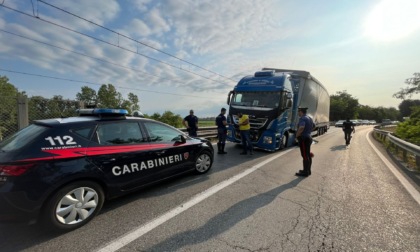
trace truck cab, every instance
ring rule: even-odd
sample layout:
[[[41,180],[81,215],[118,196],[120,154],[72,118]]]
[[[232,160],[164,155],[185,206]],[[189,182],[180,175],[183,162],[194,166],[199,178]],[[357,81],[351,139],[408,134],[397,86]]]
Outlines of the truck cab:
[[[318,132],[326,132],[328,128],[329,108],[329,95],[322,85],[306,71],[292,70],[286,70],[270,68],[264,68],[253,75],[243,77],[228,95],[227,103],[229,106],[229,113],[227,117],[228,125],[228,129],[227,140],[233,142],[240,143],[241,141],[238,124],[238,113],[240,112],[249,116],[250,126],[250,137],[254,146],[266,150],[273,151],[287,147],[294,141],[294,133],[296,132],[298,119],[297,110],[299,106],[308,106],[310,114],[317,126],[313,129]]]
[[[280,137],[277,133],[280,129],[286,130],[292,119],[290,116],[293,102],[293,93],[292,88],[291,75],[282,73],[277,73],[273,70],[257,71],[253,76],[249,76],[242,78],[232,91],[228,95],[229,112],[228,119],[229,126],[228,131],[228,140],[235,142],[241,142],[240,135],[236,127],[238,120],[237,114],[240,112],[249,116],[250,126],[251,126],[250,133],[251,141],[261,148],[271,150],[281,148]]]

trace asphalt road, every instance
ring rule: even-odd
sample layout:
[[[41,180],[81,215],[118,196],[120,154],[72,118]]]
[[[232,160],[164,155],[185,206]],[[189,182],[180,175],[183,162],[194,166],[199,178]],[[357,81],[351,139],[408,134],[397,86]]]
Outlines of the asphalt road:
[[[387,166],[393,164],[391,159],[385,163],[370,144],[368,139],[386,156],[382,148],[370,135],[372,126],[358,126],[349,149],[345,148],[343,134],[339,129],[333,128],[326,134],[317,138],[318,142],[311,147],[315,155],[313,160],[312,175],[307,178],[294,177],[294,173],[303,167],[298,148],[272,153],[257,150],[253,156],[241,156],[239,145],[229,144],[227,148],[228,155],[216,155],[212,170],[204,176],[185,176],[106,203],[102,211],[92,222],[77,230],[63,234],[54,234],[35,225],[0,224],[0,251],[235,251],[420,251],[420,204]]]

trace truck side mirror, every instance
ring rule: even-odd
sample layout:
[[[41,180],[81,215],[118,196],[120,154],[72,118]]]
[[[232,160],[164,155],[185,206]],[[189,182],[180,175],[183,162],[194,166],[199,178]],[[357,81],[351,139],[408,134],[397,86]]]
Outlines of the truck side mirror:
[[[291,93],[287,93],[286,95],[286,99],[287,99],[285,104],[285,108],[291,108],[293,103],[293,95]]]
[[[231,96],[234,92],[235,91],[230,91],[228,94],[227,101],[228,106],[230,104]]]
[[[286,104],[286,108],[291,108],[293,103],[292,100],[293,99],[287,99]]]

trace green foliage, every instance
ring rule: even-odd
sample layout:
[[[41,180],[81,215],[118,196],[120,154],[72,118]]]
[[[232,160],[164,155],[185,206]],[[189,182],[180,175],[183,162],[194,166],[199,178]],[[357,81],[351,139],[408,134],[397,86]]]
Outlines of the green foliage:
[[[357,111],[359,104],[357,99],[348,94],[346,90],[342,91],[340,91],[335,94],[330,96],[330,121],[334,121],[341,120],[349,118],[349,119],[356,118],[358,114]]]
[[[76,100],[84,102],[85,106],[88,105],[95,105],[99,108],[119,108],[126,109],[131,114],[133,111],[140,110],[139,101],[138,96],[132,93],[128,93],[128,99],[123,99],[122,95],[116,89],[112,84],[105,84],[100,87],[97,94],[95,90],[89,87],[85,86],[82,87],[80,92],[76,94]]]
[[[122,103],[123,101],[121,93],[117,92],[116,88],[111,84],[105,85],[105,84],[100,87],[100,88],[98,92],[97,106],[101,108],[122,108]]]
[[[51,99],[47,99],[41,96],[34,96],[29,99],[28,105],[29,113],[28,111],[29,117],[29,122],[33,122],[35,120],[45,119],[52,118],[66,117],[77,116],[76,110],[80,108],[80,103],[72,100],[64,100],[62,96],[56,95]]]
[[[398,124],[396,131],[396,135],[400,138],[404,140],[420,146],[420,106],[415,106],[417,107],[413,107],[413,111],[411,115],[410,114],[410,119]]]
[[[83,86],[81,89],[81,92],[77,93],[76,96],[76,100],[79,101],[83,102],[86,105],[92,105],[97,103],[97,95],[95,90],[87,86]]]
[[[9,83],[9,79],[5,76],[0,76],[0,97],[1,101],[0,112],[0,141],[13,133],[17,131],[18,127],[17,118],[17,98],[19,94],[18,90],[13,84]]]
[[[330,121],[344,120],[348,118],[351,119],[359,119],[374,120],[378,122],[382,121],[382,119],[398,120],[401,121],[402,117],[399,111],[392,107],[386,108],[381,106],[379,107],[372,107],[365,105],[360,105],[357,99],[353,97],[345,91],[342,91],[330,96]]]
[[[409,100],[404,100],[400,103],[398,107],[400,111],[402,117],[406,117],[410,116],[410,115],[413,111],[412,112],[412,108],[416,106],[420,106],[420,100],[415,100],[407,99]]]
[[[416,94],[420,93],[420,73],[416,73],[412,74],[414,75],[413,77],[406,79],[405,83],[409,86],[405,88],[401,88],[400,91],[394,94],[393,97],[404,100],[407,96],[410,97],[414,94]]]
[[[145,117],[168,124],[176,128],[180,128],[183,127],[182,122],[182,117],[178,114],[174,114],[174,113],[170,111],[166,111],[161,115],[158,113],[154,113],[154,114],[150,116],[146,114],[144,115]]]
[[[215,126],[215,119],[206,119],[202,120],[204,119],[199,119],[198,123],[198,127],[210,127]]]

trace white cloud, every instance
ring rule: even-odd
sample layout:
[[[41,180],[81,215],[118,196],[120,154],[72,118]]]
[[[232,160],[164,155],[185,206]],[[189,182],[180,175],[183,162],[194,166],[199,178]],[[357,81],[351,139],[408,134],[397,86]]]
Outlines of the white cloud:
[[[120,7],[118,1],[114,0],[109,0],[105,1],[99,0],[90,0],[88,1],[82,0],[64,1],[58,0],[50,0],[48,3],[72,13],[103,26],[116,18],[120,11]],[[69,26],[75,29],[92,30],[97,29],[97,27],[81,19],[68,14],[44,4],[40,3],[38,5],[40,17],[44,17],[47,16],[55,19],[55,21],[63,25]]]
[[[368,43],[362,36],[362,17],[367,14],[372,3],[366,4],[362,1],[356,1],[344,8],[345,3],[296,1],[190,0],[174,0],[160,1],[156,0],[108,1],[92,0],[63,1],[56,0],[48,2],[120,33],[119,35],[47,6],[39,2],[36,9],[41,17],[88,35],[84,36],[20,14],[8,11],[0,12],[0,27],[35,39],[88,55],[83,56],[0,32],[0,64],[21,60],[32,65],[31,72],[46,72],[53,76],[64,76],[96,83],[112,83],[117,86],[187,94],[198,96],[211,96],[207,100],[166,98],[171,96],[139,92],[151,99],[150,106],[181,110],[194,106],[203,110],[208,106],[217,106],[226,101],[226,94],[236,83],[137,43],[133,39],[238,81],[243,76],[252,74],[263,67],[291,68],[310,71],[332,91],[346,89],[351,93],[353,87],[358,88],[379,68],[382,72],[392,70],[396,65],[405,67],[417,65],[413,55],[418,55],[418,37],[412,36],[403,43],[390,45]],[[33,11],[30,1],[5,1],[9,5],[14,4],[16,8],[32,15]],[[349,75],[349,68],[356,79],[342,77]],[[170,105],[162,105],[162,96]],[[109,64],[102,61],[114,62]]]
[[[159,9],[153,8],[153,9],[149,11],[146,15],[145,22],[148,23],[148,24],[151,29],[152,34],[155,34],[159,36],[166,32],[167,32],[171,30],[171,28],[165,19],[162,15],[161,11]]]
[[[141,11],[142,12],[146,12],[148,10],[148,6],[147,5],[151,2],[153,1],[149,0],[133,0],[132,2],[137,10]]]
[[[133,19],[130,24],[127,28],[127,30],[132,31],[131,33],[138,36],[142,37],[146,37],[150,35],[152,32],[150,28],[148,26],[144,21],[137,19]]]

